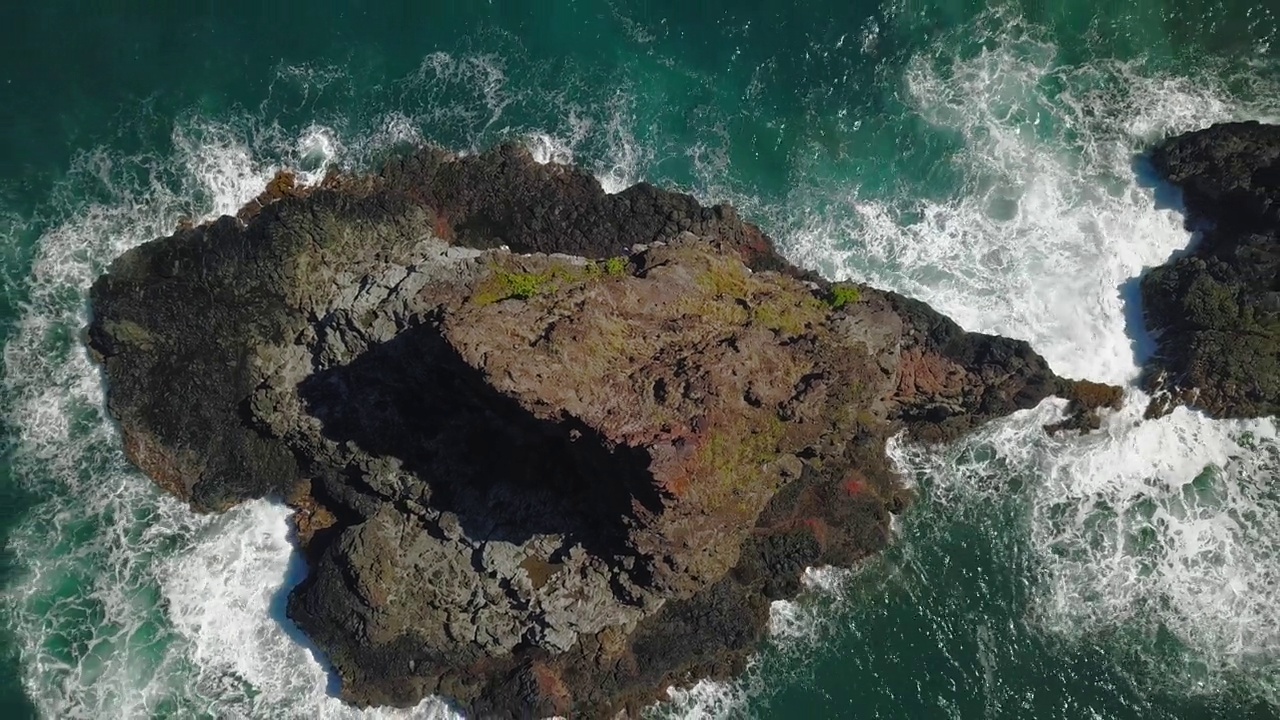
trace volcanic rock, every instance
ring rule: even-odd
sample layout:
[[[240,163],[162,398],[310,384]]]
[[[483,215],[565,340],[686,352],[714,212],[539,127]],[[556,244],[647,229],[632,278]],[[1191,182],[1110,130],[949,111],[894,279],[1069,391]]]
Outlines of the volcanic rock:
[[[1147,416],[1163,415],[1179,403],[1190,403],[1216,417],[1256,417],[1280,413],[1280,127],[1251,123],[1221,124],[1167,140],[1155,148],[1151,156],[1156,169],[1183,193],[1189,228],[1199,232],[1191,249],[1145,275],[1141,284],[1146,324],[1157,340],[1158,353],[1146,370],[1144,384],[1155,395]]]
[[[479,717],[604,716],[652,702],[669,686],[738,672],[765,632],[769,600],[795,596],[805,567],[853,564],[886,546],[890,520],[910,499],[885,457],[885,440],[903,429],[924,442],[944,440],[1059,393],[1085,412],[1115,401],[1111,392],[1058,378],[1025,342],[967,332],[920,302],[857,284],[832,284],[787,263],[764,234],[726,206],[703,208],[695,199],[642,184],[610,196],[581,169],[536,163],[523,148],[506,146],[465,158],[430,148],[394,158],[376,175],[331,175],[317,188],[301,188],[283,175],[243,212],[145,244],[120,256],[91,289],[90,349],[106,371],[109,411],[119,421],[127,456],[156,482],[200,511],[221,511],[254,497],[287,498],[310,573],[289,597],[288,614],[326,655],[340,676],[342,697],[358,705],[411,705],[430,693],[448,696]]]

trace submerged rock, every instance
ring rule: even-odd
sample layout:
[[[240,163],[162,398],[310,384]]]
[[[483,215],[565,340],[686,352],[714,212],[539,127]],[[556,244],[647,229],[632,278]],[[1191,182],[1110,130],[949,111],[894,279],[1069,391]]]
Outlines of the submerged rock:
[[[535,163],[523,149],[508,146],[464,159],[431,148],[392,160],[377,176],[331,176],[318,188],[299,188],[283,175],[244,212],[137,247],[117,259],[93,287],[89,345],[107,373],[109,411],[119,420],[128,457],[159,484],[201,511],[220,511],[251,497],[287,497],[311,572],[289,597],[288,613],[327,655],[340,676],[342,697],[356,704],[410,705],[429,694],[448,695],[479,716],[604,715],[653,701],[669,686],[737,673],[764,634],[770,600],[796,595],[806,566],[853,564],[887,544],[890,516],[910,500],[884,455],[885,440],[903,428],[921,440],[942,441],[1057,393],[1083,413],[1114,402],[1119,389],[1061,380],[1025,342],[966,332],[922,303],[864,286],[831,283],[787,264],[766,236],[726,206],[703,208],[693,198],[640,185],[610,196],[585,171]]]
[[[1188,251],[1149,272],[1142,280],[1142,294],[1147,325],[1156,339],[1158,352],[1146,372],[1144,385],[1155,394],[1147,416],[1163,415],[1179,403],[1191,403],[1215,417],[1254,417],[1280,414],[1280,127],[1250,123],[1223,124],[1170,139],[1157,146],[1151,156],[1156,169],[1183,192],[1189,227],[1199,231],[1198,239]]]

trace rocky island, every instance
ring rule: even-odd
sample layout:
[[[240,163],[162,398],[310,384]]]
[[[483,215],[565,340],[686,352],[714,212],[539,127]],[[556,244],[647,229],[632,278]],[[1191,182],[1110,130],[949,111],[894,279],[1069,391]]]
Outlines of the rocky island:
[[[1188,403],[1215,417],[1236,418],[1280,415],[1280,127],[1250,122],[1224,124],[1172,138],[1157,146],[1151,156],[1157,172],[1182,191],[1189,228],[1199,232],[1194,245],[1144,276],[1141,287],[1146,323],[1157,341],[1157,353],[1147,368],[1144,384],[1155,395],[1147,416],[1163,415],[1179,404]]]
[[[694,198],[641,184],[610,196],[582,169],[535,162],[523,148],[509,145],[465,158],[428,148],[396,156],[374,175],[333,174],[317,187],[298,187],[284,173],[238,215],[176,232],[126,252],[92,287],[88,346],[105,371],[109,405],[130,459],[160,486],[200,511],[219,512],[251,498],[280,497],[294,507],[297,541],[310,573],[289,597],[288,614],[333,664],[345,700],[360,705],[411,705],[430,693],[448,696],[475,717],[606,716],[658,700],[668,687],[739,672],[765,633],[769,601],[796,595],[805,567],[854,564],[887,544],[890,518],[911,500],[884,455],[886,439],[903,430],[925,441],[941,441],[1056,394],[1070,399],[1077,414],[1066,426],[1087,428],[1093,408],[1119,404],[1120,389],[1062,379],[1023,341],[967,332],[923,303],[861,285],[831,282],[788,264],[767,236],[727,206],[703,207]]]

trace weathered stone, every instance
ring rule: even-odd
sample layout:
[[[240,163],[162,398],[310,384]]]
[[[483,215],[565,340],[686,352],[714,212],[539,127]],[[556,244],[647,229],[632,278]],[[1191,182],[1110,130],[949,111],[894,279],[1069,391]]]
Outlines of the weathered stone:
[[[330,176],[320,188],[299,188],[282,180],[236,219],[191,228],[125,253],[94,286],[90,345],[106,370],[110,411],[121,422],[128,456],[161,486],[206,512],[265,495],[289,498],[311,573],[290,597],[288,613],[329,657],[353,703],[408,705],[431,693],[447,694],[482,716],[604,715],[653,700],[666,686],[739,671],[764,631],[769,599],[794,596],[805,566],[857,563],[889,542],[889,518],[908,498],[885,459],[884,442],[901,428],[924,440],[942,440],[1057,393],[1085,397],[1089,388],[1059,379],[1024,342],[966,332],[923,304],[867,287],[833,286],[781,259],[766,236],[727,207],[703,208],[692,198],[641,185],[611,196],[580,169],[538,164],[519,148],[462,158],[429,149],[392,160],[377,176]]]
[[[1165,140],[1151,154],[1156,169],[1183,192],[1189,228],[1199,230],[1199,237],[1190,249],[1144,275],[1141,285],[1147,327],[1156,339],[1158,352],[1146,369],[1144,384],[1154,397],[1146,415],[1158,417],[1180,404],[1193,405],[1216,417],[1254,417],[1280,414],[1280,304],[1276,300],[1280,282],[1280,126],[1232,122]]]

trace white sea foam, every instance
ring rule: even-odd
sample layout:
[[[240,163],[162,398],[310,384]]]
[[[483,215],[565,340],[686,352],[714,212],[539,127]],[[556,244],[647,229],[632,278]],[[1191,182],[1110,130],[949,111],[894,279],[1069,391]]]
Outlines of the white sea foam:
[[[281,166],[301,168],[312,182],[337,160],[358,164],[382,146],[419,141],[427,117],[391,114],[373,138],[346,141],[318,125],[293,138],[267,127],[252,144],[235,128],[192,120],[175,133],[173,158],[124,159],[99,151],[79,158],[75,182],[100,184],[112,198],[51,229],[40,239],[26,311],[5,350],[6,413],[17,432],[19,474],[33,491],[63,499],[39,506],[13,538],[16,553],[35,560],[4,601],[18,623],[25,685],[45,713],[57,717],[131,717],[160,713],[303,717],[358,716],[327,695],[325,670],[280,620],[280,601],[290,576],[283,508],[254,502],[218,518],[197,517],[156,490],[123,462],[115,433],[102,415],[102,388],[74,335],[84,323],[83,292],[111,258],[139,243],[168,233],[181,217],[234,213]],[[964,140],[956,161],[971,183],[957,199],[906,203],[845,188],[834,211],[812,218],[801,194],[781,211],[796,229],[782,238],[793,257],[830,275],[851,276],[921,297],[973,329],[1025,337],[1062,373],[1124,383],[1137,372],[1122,285],[1188,242],[1176,211],[1156,207],[1154,192],[1132,172],[1135,150],[1160,135],[1230,118],[1275,116],[1275,108],[1243,106],[1212,79],[1153,77],[1135,63],[1060,69],[1052,46],[1014,19],[978,55],[938,64],[923,56],[910,66],[904,90],[922,119]],[[1082,439],[1045,437],[1039,426],[1061,415],[1055,401],[986,428],[953,448],[928,450],[896,442],[890,449],[906,474],[928,473],[932,502],[960,504],[1012,492],[1007,467],[1040,478],[1026,486],[1032,541],[1043,569],[1028,620],[1068,640],[1134,625],[1167,627],[1197,658],[1175,678],[1214,687],[1224,673],[1242,671],[1266,683],[1280,672],[1280,509],[1266,487],[1278,464],[1274,422],[1218,423],[1184,410],[1156,422],[1138,422],[1144,397],[1137,391],[1101,432]],[[628,99],[621,94],[602,116],[573,115],[560,134],[530,133],[526,140],[542,163],[590,155],[603,186],[613,193],[636,181],[654,158],[635,140]],[[479,103],[438,110],[482,135],[509,103],[502,64],[492,57],[461,58],[438,53],[425,60],[413,87],[428,98],[444,83],[474,85]],[[751,676],[674,691],[663,715],[710,718],[742,713],[765,682]],[[805,602],[774,604],[770,624],[780,644],[798,647],[823,633],[831,609]],[[825,572],[808,577],[818,594],[837,598],[848,574]],[[414,710],[360,716],[432,717],[449,711],[430,699]],[[994,448],[999,464],[969,461],[975,448]],[[728,170],[713,158],[699,166],[719,178]],[[1049,99],[1047,84],[1067,88]]]
[[[163,562],[157,573],[175,630],[190,642],[186,652],[196,668],[195,677],[189,679],[207,695],[218,698],[221,713],[255,717],[290,715],[318,718],[447,718],[458,717],[444,702],[430,697],[412,710],[358,711],[329,694],[330,678],[301,634],[283,614],[287,592],[300,578],[301,569],[288,538],[288,508],[261,500],[242,505],[200,528],[192,548]],[[242,694],[226,691],[241,684],[255,692]]]
[[[1100,63],[1077,69],[1056,65],[1056,49],[1015,17],[1004,17],[982,50],[969,57],[921,55],[908,69],[905,92],[922,119],[964,141],[954,161],[966,176],[965,192],[944,201],[862,197],[857,187],[844,191],[842,212],[811,219],[789,240],[801,262],[920,297],[973,330],[1026,338],[1064,375],[1126,384],[1136,378],[1143,343],[1133,278],[1189,243],[1178,211],[1161,205],[1136,156],[1142,148],[1159,137],[1229,119],[1276,117],[1276,106],[1243,104],[1212,78],[1153,77],[1138,63]],[[1060,400],[1006,419],[943,451],[894,444],[894,455],[905,474],[931,477],[931,502],[974,503],[1013,492],[1010,477],[1030,475],[1027,525],[1041,570],[1028,621],[1065,639],[1082,639],[1106,632],[1133,632],[1149,639],[1162,627],[1190,650],[1184,667],[1169,669],[1157,679],[1187,690],[1220,688],[1228,679],[1250,678],[1275,699],[1280,657],[1280,503],[1268,489],[1280,474],[1274,421],[1218,422],[1182,409],[1156,422],[1140,420],[1147,397],[1131,389],[1125,409],[1109,418],[1101,432],[1082,438],[1048,438],[1040,428],[1061,416]],[[979,447],[995,451],[992,461],[972,461]],[[950,37],[938,47],[957,47]]]
[[[99,183],[114,200],[83,209],[41,236],[32,268],[27,307],[5,351],[6,408],[17,433],[16,468],[30,491],[59,499],[39,505],[13,536],[14,552],[28,561],[26,575],[3,600],[16,625],[26,689],[45,714],[58,718],[137,717],[160,712],[238,717],[450,717],[450,711],[434,699],[407,711],[359,713],[328,696],[326,671],[287,631],[281,608],[291,549],[286,540],[284,509],[256,502],[215,519],[196,515],[160,492],[124,462],[115,432],[102,413],[103,397],[99,375],[75,336],[86,321],[82,293],[111,259],[137,244],[169,233],[183,216],[205,219],[232,213],[261,190],[278,166],[257,161],[240,132],[229,126],[191,120],[173,134],[175,152],[166,165],[154,157],[116,158],[101,150],[82,155],[69,181],[79,193]],[[304,180],[320,177],[342,147],[330,130],[315,125],[287,143],[274,132],[263,134],[279,144],[269,150],[289,167],[311,167]]]
[[[656,709],[653,715],[657,717],[678,718],[682,720],[706,720],[743,715],[747,709],[751,694],[741,682],[731,683],[703,680],[687,688],[672,688],[668,691],[669,701],[666,705]]]
[[[104,189],[112,200],[84,208],[50,228],[40,239],[31,273],[28,304],[5,351],[7,412],[17,432],[19,474],[30,490],[60,498],[37,507],[13,538],[14,552],[29,560],[25,576],[2,601],[16,622],[26,689],[44,713],[58,717],[137,717],[159,712],[227,717],[440,718],[457,716],[446,704],[430,697],[413,709],[357,711],[331,696],[329,674],[283,614],[284,597],[299,575],[287,537],[286,509],[263,502],[249,503],[219,517],[198,516],[157,490],[124,461],[115,431],[102,412],[104,399],[99,374],[74,336],[85,323],[84,292],[110,260],[139,243],[169,234],[182,218],[207,219],[236,212],[282,167],[299,169],[302,183],[316,183],[335,162],[360,166],[384,148],[423,140],[414,118],[392,112],[371,135],[346,144],[331,128],[314,124],[292,137],[272,125],[250,130],[188,117],[174,132],[172,157],[122,158],[100,149],[80,156],[65,193],[71,195]],[[427,63],[444,75],[481,75],[496,117],[501,108],[501,74],[490,60],[455,62],[439,57]],[[593,126],[572,117],[566,144],[546,159],[567,162]],[[634,173],[635,153],[620,152],[615,168]],[[623,136],[604,123],[609,138]]]
[[[639,181],[642,168],[653,159],[652,153],[642,148],[631,130],[634,120],[630,113],[631,97],[619,92],[604,109],[606,113],[603,119],[595,119],[570,110],[567,119],[567,133],[558,136],[543,132],[530,133],[525,138],[525,144],[539,164],[552,162],[566,164],[575,162],[579,149],[588,144],[593,145],[602,159],[587,164],[605,191],[611,194],[618,193]],[[600,147],[606,148],[603,153],[598,152]]]
[[[803,261],[921,297],[968,328],[1028,339],[1062,374],[1124,384],[1136,376],[1134,329],[1126,326],[1124,286],[1148,267],[1160,264],[1189,241],[1175,208],[1156,208],[1153,192],[1134,175],[1136,152],[1143,143],[1171,131],[1189,129],[1230,117],[1227,106],[1207,88],[1119,74],[1114,81],[1131,83],[1131,95],[1120,108],[1107,96],[1094,97],[1076,109],[1070,96],[1054,106],[1035,97],[1054,68],[1049,62],[1036,62],[1006,50],[991,50],[943,75],[921,60],[908,73],[908,88],[926,120],[963,136],[966,150],[958,160],[966,169],[970,185],[959,199],[921,201],[908,208],[893,200],[863,199],[854,188],[846,194],[844,216],[814,219],[795,249]],[[1039,131],[1025,123],[1028,105],[1057,130]],[[1110,113],[1116,125],[1087,124],[1077,114]],[[1086,132],[1075,148],[1061,135]],[[1160,114],[1167,105],[1182,108],[1182,117]],[[832,237],[850,241],[833,249]]]
[[[1107,420],[1100,432],[1081,439],[1049,438],[1039,427],[1060,417],[1061,403],[1052,403],[992,425],[943,452],[898,443],[892,447],[894,458],[904,469],[933,477],[930,502],[980,508],[1023,493],[1029,513],[1025,524],[1040,567],[1027,621],[1066,640],[1087,640],[1121,631],[1151,643],[1163,628],[1188,649],[1176,664],[1154,668],[1150,679],[1182,692],[1220,689],[1225,682],[1254,681],[1255,689],[1276,700],[1275,678],[1280,671],[1280,531],[1275,524],[1280,505],[1272,490],[1280,464],[1275,421],[1222,422],[1182,409],[1158,421],[1141,421],[1143,394]],[[991,461],[973,461],[983,450],[994,451]],[[1018,477],[1035,478],[1023,487]]]
[[[302,132],[295,145],[296,166],[300,171],[298,177],[299,182],[304,185],[313,185],[320,182],[335,159],[345,155],[344,149],[334,132],[329,128],[318,125],[311,125]]]
[[[544,132],[530,134],[526,139],[525,144],[533,156],[535,161],[541,164],[553,163],[564,164],[572,164],[574,156],[573,148],[576,143],[572,140],[568,141],[562,140]]]
[[[264,168],[253,168],[243,147],[226,141],[193,142],[191,135],[220,136],[223,129],[207,126],[174,135],[175,154],[189,178],[187,187],[175,191],[161,181],[165,170],[152,158],[122,160],[100,151],[81,156],[71,177],[82,186],[98,184],[114,198],[111,203],[91,206],[43,235],[33,262],[27,306],[5,350],[6,409],[17,432],[15,467],[20,482],[39,495],[55,494],[60,500],[39,505],[12,538],[16,554],[31,561],[26,578],[4,600],[17,628],[27,689],[47,714],[59,717],[134,716],[162,703],[172,637],[156,613],[153,560],[200,524],[173,501],[161,497],[122,462],[114,432],[102,415],[102,393],[98,375],[75,336],[85,321],[82,294],[106,262],[127,248],[170,231],[197,196],[214,212],[235,211],[236,194],[253,196],[269,176]]]
[[[635,122],[630,107],[633,98],[619,91],[607,105],[607,121],[605,125],[604,142],[607,149],[603,154],[605,161],[597,164],[594,170],[605,191],[612,194],[620,192],[639,181],[642,168],[653,161],[652,151],[640,145],[634,134]]]
[[[801,580],[802,586],[808,594],[794,600],[779,600],[771,602],[768,627],[772,642],[776,648],[791,656],[803,655],[811,646],[821,643],[824,637],[836,630],[836,623],[840,622],[847,584],[857,575],[857,569],[821,568],[806,568]]]
[[[498,123],[511,100],[503,60],[492,54],[458,55],[440,51],[426,56],[409,82],[415,93],[435,102],[435,107],[427,109],[432,126],[465,126],[469,139],[474,143],[483,140],[487,131]],[[457,97],[458,93],[476,97],[474,102],[460,102]],[[468,149],[475,151],[483,148],[474,146]]]
[[[410,117],[400,112],[393,112],[386,115],[383,119],[380,130],[373,136],[368,144],[373,147],[381,148],[392,147],[409,144],[416,145],[424,144],[425,140],[420,129]]]

